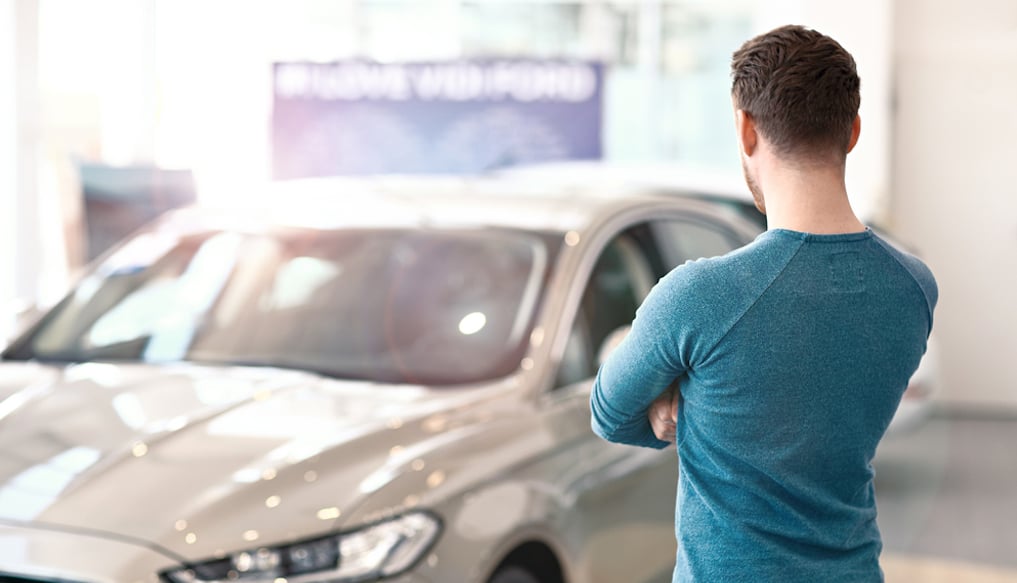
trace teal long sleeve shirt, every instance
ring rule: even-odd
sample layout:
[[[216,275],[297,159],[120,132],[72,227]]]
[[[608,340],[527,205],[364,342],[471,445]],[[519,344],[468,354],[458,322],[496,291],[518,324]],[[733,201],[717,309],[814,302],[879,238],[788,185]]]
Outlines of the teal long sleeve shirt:
[[[679,461],[676,519],[677,554],[674,582],[882,582],[878,559],[882,544],[877,526],[871,460],[926,347],[938,293],[932,273],[920,260],[897,249],[872,232],[820,235],[777,229],[761,234],[754,242],[725,256],[686,263],[662,278],[640,306],[629,334],[599,370],[591,397],[593,431],[611,441],[662,449],[670,444],[655,438],[646,416],[650,403],[675,380],[680,390],[676,442]]]

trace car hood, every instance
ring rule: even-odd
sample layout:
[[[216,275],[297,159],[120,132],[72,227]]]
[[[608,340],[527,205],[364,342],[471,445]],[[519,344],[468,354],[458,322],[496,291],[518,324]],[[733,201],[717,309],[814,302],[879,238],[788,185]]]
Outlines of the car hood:
[[[30,363],[1,363],[0,368],[0,521],[63,526],[142,541],[179,557],[199,559],[215,553],[316,535],[339,528],[371,495],[406,473],[422,469],[422,451],[449,431],[449,412],[476,398],[477,391],[444,391],[328,379],[296,371],[256,368],[90,363],[61,367]]]

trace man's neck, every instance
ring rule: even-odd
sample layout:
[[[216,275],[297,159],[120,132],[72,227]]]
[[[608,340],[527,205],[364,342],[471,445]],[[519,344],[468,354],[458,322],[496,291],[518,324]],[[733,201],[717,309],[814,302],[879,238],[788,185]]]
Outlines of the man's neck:
[[[784,229],[817,234],[838,234],[864,231],[866,227],[854,214],[847,195],[842,168],[821,167],[815,168],[784,170],[770,173],[765,179],[764,189],[768,229]]]

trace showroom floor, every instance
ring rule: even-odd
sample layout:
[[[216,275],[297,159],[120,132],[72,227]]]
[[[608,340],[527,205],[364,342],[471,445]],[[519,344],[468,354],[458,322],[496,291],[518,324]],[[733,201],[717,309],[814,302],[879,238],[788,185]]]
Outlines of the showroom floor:
[[[959,581],[1005,583],[1017,582],[1017,417],[940,413],[912,432],[885,440],[878,451],[876,461],[876,486],[879,521],[884,540],[884,562],[888,583],[908,581]]]

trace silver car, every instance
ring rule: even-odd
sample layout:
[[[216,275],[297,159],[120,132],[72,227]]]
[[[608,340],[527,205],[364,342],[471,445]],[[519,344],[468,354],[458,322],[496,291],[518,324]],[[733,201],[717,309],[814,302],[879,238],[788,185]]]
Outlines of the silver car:
[[[589,392],[598,364],[632,319],[636,307],[661,275],[689,259],[722,254],[751,240],[761,231],[735,202],[686,196],[534,189],[504,181],[440,181],[409,184],[316,180],[277,185],[261,198],[251,196],[243,211],[193,208],[171,213],[101,258],[68,295],[6,349],[0,367],[0,580],[8,582],[226,582],[600,583],[670,581],[674,558],[674,507],[676,454],[608,444],[590,432]]]

